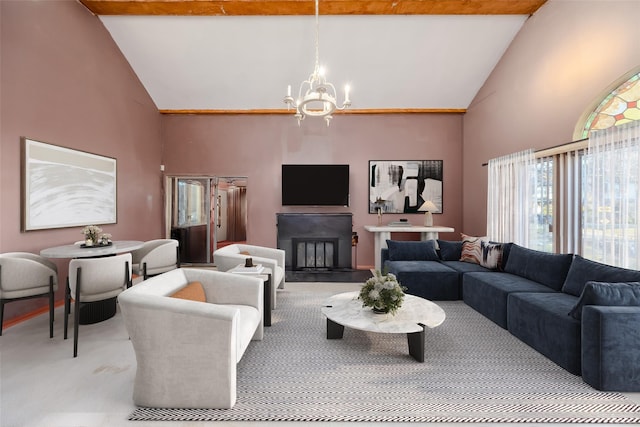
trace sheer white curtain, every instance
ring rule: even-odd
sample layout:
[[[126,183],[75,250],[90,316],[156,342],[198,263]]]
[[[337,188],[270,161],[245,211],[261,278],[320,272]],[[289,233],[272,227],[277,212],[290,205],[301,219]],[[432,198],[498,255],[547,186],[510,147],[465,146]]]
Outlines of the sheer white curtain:
[[[532,149],[489,160],[488,169],[487,234],[490,239],[502,242],[513,242],[523,246],[528,246],[531,227],[537,215],[534,195],[536,186],[535,157]]]
[[[589,139],[589,147],[584,160],[583,195],[583,219],[582,230],[583,255],[588,258],[609,264],[636,269],[640,268],[640,235],[638,220],[640,210],[640,120],[592,133]]]

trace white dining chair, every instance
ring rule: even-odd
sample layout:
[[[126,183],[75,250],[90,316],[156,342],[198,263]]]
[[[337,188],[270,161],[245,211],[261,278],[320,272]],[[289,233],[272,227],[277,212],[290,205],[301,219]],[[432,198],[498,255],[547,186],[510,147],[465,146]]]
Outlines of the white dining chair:
[[[149,277],[157,275],[180,267],[179,242],[174,239],[154,239],[156,240],[145,241],[143,247],[131,252],[133,265],[132,266],[133,274],[142,276],[145,281]]]
[[[64,339],[67,339],[68,319],[71,309],[71,300],[74,300],[74,358],[78,353],[78,338],[80,319],[80,310],[83,305],[117,297],[122,291],[131,286],[131,272],[132,258],[130,253],[119,255],[95,258],[74,259],[70,261],[65,298]]]

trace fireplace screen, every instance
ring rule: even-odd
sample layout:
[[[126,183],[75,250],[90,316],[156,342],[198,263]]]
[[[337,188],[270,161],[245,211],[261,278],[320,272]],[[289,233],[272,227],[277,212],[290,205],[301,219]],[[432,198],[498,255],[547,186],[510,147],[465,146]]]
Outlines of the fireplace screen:
[[[300,239],[294,238],[292,241],[294,249],[292,262],[294,270],[313,269],[331,269],[337,266],[338,262],[338,238],[308,238]]]

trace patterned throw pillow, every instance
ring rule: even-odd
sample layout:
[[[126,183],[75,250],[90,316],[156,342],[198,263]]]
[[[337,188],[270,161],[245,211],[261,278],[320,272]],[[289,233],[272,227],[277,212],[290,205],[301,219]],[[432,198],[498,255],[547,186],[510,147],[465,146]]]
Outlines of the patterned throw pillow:
[[[460,261],[472,263],[479,264],[482,258],[482,252],[481,243],[483,238],[470,236],[461,233],[462,241],[463,241]]]
[[[492,243],[486,242],[481,240],[481,254],[480,265],[486,268],[493,270],[497,270],[501,269],[502,258],[503,254],[503,245],[500,243]]]

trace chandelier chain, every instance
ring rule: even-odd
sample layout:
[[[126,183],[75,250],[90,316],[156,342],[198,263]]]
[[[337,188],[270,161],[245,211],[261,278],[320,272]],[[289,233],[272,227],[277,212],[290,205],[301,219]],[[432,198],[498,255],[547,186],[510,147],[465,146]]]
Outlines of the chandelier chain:
[[[319,73],[319,0],[315,0],[315,22],[316,26],[315,49],[315,68],[314,73],[317,74]]]

